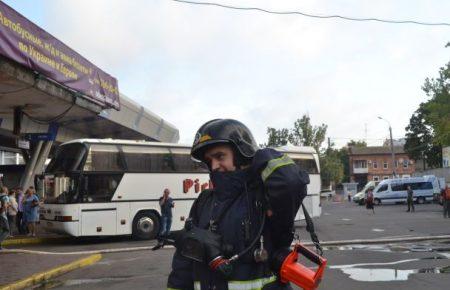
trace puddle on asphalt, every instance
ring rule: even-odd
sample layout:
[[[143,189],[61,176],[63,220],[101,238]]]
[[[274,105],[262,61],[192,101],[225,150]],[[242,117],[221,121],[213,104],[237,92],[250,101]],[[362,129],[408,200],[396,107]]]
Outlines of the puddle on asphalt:
[[[368,245],[357,244],[355,245],[330,246],[324,246],[323,249],[326,250],[337,250],[341,251],[362,250],[381,252],[411,253],[412,252],[437,252],[443,255],[448,258],[447,254],[442,252],[450,252],[450,247],[441,243],[437,244],[432,244],[428,243],[419,245],[415,244],[406,244],[400,245],[396,244]]]
[[[389,281],[404,281],[408,279],[409,275],[414,273],[414,270],[405,270],[387,269],[377,268],[373,269],[357,268],[345,268],[341,269],[345,274],[349,275],[349,278],[358,281],[368,282]]]
[[[406,281],[411,274],[427,273],[440,274],[450,274],[450,266],[446,267],[442,267],[428,268],[418,269],[400,270],[396,269],[374,268],[370,269],[362,268],[342,268],[341,270],[346,274],[352,279],[356,281],[369,282],[395,281]]]
[[[397,281],[406,281],[411,274],[429,273],[436,274],[450,274],[450,266],[440,267],[435,267],[403,270],[386,268],[363,268],[361,267],[376,266],[397,265],[399,264],[413,262],[421,260],[450,259],[450,253],[449,255],[428,257],[422,258],[401,260],[392,262],[378,263],[366,263],[343,265],[339,265],[329,266],[330,269],[338,269],[355,281],[370,282]]]

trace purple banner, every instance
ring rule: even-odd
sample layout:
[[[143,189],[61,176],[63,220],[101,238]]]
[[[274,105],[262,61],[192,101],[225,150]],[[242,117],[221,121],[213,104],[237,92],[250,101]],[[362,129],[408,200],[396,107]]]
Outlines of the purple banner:
[[[57,82],[83,94],[84,97],[104,107],[110,107],[120,110],[118,83],[116,79],[103,71],[64,44],[8,6],[0,1],[0,54],[26,67],[36,71]]]

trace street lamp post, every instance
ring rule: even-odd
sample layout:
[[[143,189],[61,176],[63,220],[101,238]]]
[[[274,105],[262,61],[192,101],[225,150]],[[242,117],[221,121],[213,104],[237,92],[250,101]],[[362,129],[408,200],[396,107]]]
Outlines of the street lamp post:
[[[389,126],[390,138],[391,154],[392,160],[393,172],[393,176],[394,178],[398,176],[396,175],[395,162],[395,156],[393,143],[392,130],[391,126],[389,121],[379,116],[378,115],[378,119],[379,119],[383,120],[387,122]]]

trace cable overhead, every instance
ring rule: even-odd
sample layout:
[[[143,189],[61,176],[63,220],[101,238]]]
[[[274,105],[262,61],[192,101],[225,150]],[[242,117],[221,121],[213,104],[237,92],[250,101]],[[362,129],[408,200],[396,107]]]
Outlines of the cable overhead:
[[[184,0],[173,0],[171,1],[187,4],[193,5],[214,6],[229,9],[238,10],[257,11],[271,14],[284,15],[301,15],[306,17],[324,19],[338,19],[350,21],[366,22],[369,21],[386,23],[393,24],[409,24],[429,26],[450,26],[450,23],[440,22],[426,22],[411,20],[394,20],[374,18],[365,18],[351,17],[336,15],[318,15],[306,13],[299,11],[274,11],[256,7],[240,7],[227,5],[218,3],[208,2],[200,2]]]

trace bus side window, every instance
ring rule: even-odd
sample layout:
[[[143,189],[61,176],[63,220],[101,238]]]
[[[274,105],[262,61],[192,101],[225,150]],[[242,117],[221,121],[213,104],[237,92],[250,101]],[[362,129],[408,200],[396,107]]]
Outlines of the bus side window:
[[[106,202],[111,201],[112,196],[113,196],[118,185],[120,181],[123,176],[122,174],[86,174],[83,187],[87,187],[87,190],[82,193],[81,201],[86,203],[93,202]]]
[[[293,159],[293,160],[297,165],[299,168],[306,171],[310,174],[318,174],[318,170],[315,161],[312,159]]]

